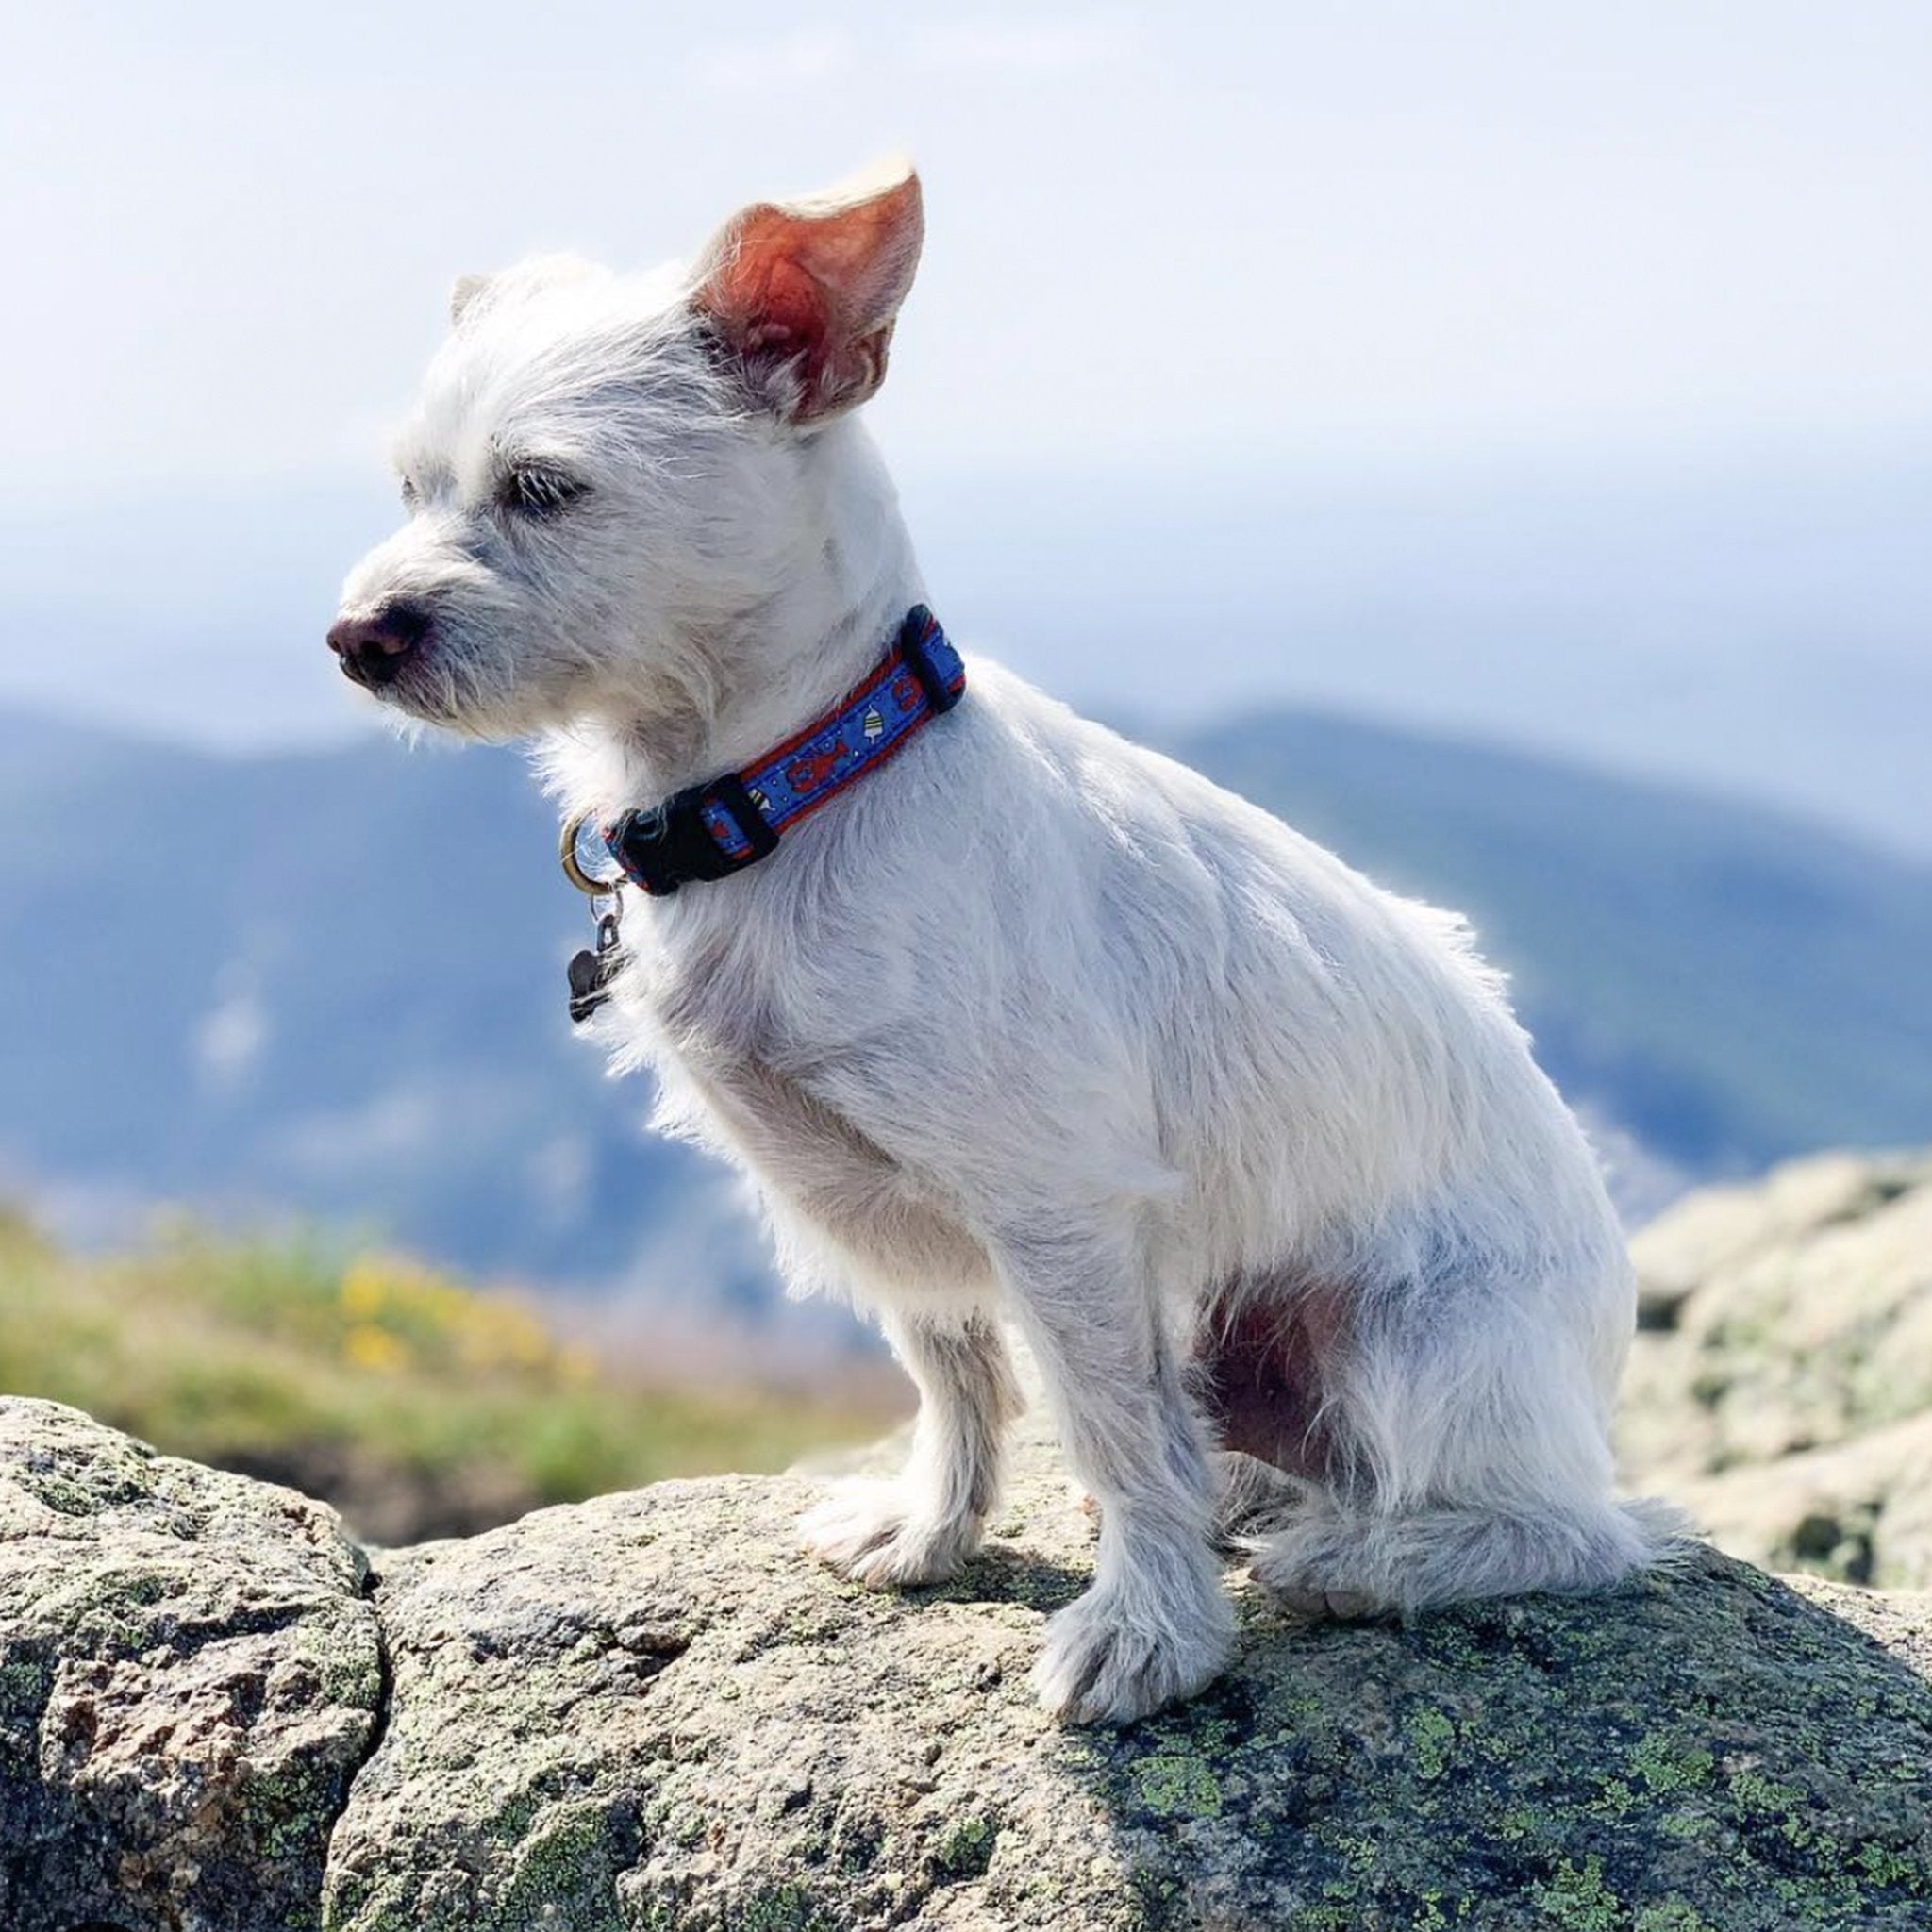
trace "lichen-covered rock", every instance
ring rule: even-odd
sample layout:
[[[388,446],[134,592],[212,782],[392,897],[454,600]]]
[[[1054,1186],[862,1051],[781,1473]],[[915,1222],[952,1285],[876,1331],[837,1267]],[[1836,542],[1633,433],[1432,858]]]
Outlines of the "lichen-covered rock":
[[[1932,1591],[1932,1411],[1823,1448],[1671,1484],[1672,1498],[1689,1509],[1694,1522],[1728,1553],[1774,1570],[1806,1569],[1864,1584],[1879,1579],[1889,1588]]]
[[[328,1509],[293,1492],[167,1458],[57,1404],[0,1400],[0,1924],[9,1932],[285,1932],[316,1924],[327,1835],[376,1726],[382,1682],[375,1611],[363,1591],[362,1563]]]
[[[1648,1328],[1673,1327],[1684,1302],[1717,1277],[1757,1257],[1807,1243],[1823,1229],[1861,1223],[1904,1194],[1932,1185],[1932,1158],[1925,1155],[1873,1156],[1837,1150],[1787,1162],[1757,1181],[1702,1189],[1687,1196],[1633,1239],[1632,1257],[1638,1273],[1641,1319]]]
[[[898,1597],[869,1595],[801,1556],[791,1524],[815,1489],[803,1479],[663,1485],[384,1559],[378,1593],[394,1668],[388,1734],[355,1788],[332,1849],[327,1921],[334,1932],[863,1932],[863,1928],[1401,1932],[1458,1926],[1611,1932],[1786,1932],[1932,1923],[1932,1606],[1774,1580],[1710,1553],[1607,1599],[1501,1603],[1436,1616],[1408,1629],[1312,1627],[1278,1613],[1233,1574],[1244,1632],[1235,1670],[1195,1705],[1117,1734],[1064,1732],[1037,1712],[1024,1681],[1044,1616],[1081,1589],[1091,1559],[1091,1528],[1037,1434],[987,1552],[957,1584]]]
[[[1740,1555],[1897,1588],[1932,1585],[1932,1463],[1922,1453],[1932,1410],[1932,1160],[1829,1154],[1788,1165],[1754,1188],[1714,1189],[1690,1197],[1632,1242],[1649,1325],[1638,1337],[1624,1398],[1619,1434],[1631,1481],[1690,1502],[1723,1546]]]

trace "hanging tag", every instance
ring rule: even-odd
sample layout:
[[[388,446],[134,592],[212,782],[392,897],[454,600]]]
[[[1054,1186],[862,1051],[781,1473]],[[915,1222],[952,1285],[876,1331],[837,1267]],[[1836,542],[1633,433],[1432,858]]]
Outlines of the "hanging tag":
[[[608,986],[625,960],[620,942],[618,914],[614,896],[610,909],[598,917],[594,948],[580,949],[570,960],[568,968],[569,1011],[572,1022],[579,1024],[589,1020],[609,998]]]

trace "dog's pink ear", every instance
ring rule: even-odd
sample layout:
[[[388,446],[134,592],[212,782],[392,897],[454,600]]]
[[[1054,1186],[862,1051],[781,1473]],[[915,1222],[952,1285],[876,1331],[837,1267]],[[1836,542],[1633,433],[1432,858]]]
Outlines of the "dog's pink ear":
[[[699,264],[693,305],[713,322],[741,361],[754,390],[780,413],[802,425],[821,422],[863,403],[883,381],[895,316],[912,283],[923,237],[922,195],[917,176],[908,169],[808,203],[753,205],[733,218],[716,236]]]

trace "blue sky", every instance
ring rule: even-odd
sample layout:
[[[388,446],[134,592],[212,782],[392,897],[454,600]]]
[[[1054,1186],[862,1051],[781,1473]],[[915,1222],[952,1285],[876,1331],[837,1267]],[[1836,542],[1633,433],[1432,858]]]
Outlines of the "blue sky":
[[[8,366],[36,373],[9,397],[10,488],[72,480],[284,475],[363,458],[437,331],[453,275],[559,243],[638,263],[690,250],[737,201],[829,180],[885,150],[910,150],[928,175],[933,242],[908,327],[913,373],[893,388],[888,432],[935,457],[1024,464],[1074,451],[1147,461],[1165,450],[1433,457],[1445,449],[1727,433],[1871,431],[1932,421],[1932,8],[1858,0],[1585,0],[1093,9],[693,8],[583,4],[265,8],[251,4],[40,8],[15,22],[0,98],[6,258],[19,268],[0,325]]]
[[[1835,660],[1870,684],[1879,727],[1931,701],[1926,575],[1910,536],[1932,449],[1932,8],[1916,0],[1653,0],[995,8],[472,5],[71,7],[21,16],[0,80],[0,242],[13,270],[0,320],[9,461],[0,478],[0,694],[245,743],[329,734],[355,718],[312,647],[333,581],[387,514],[381,434],[439,333],[453,275],[560,244],[639,264],[687,252],[741,200],[821,184],[886,151],[909,150],[927,177],[931,239],[877,420],[928,540],[1011,657],[1078,695],[1159,710],[1256,693],[1332,702],[1645,764],[1644,705],[1662,681],[1691,722],[1650,761],[1830,810],[1838,791],[1875,786],[1873,825],[1916,809],[1905,734],[1874,743],[1858,703],[1833,724]],[[1166,605],[1214,610],[1213,630],[1280,612],[1281,646],[1191,676],[1141,620]],[[1031,591],[1074,583],[1091,603],[1133,583],[1119,674]],[[1399,591],[1404,642],[1336,647],[1350,610],[1386,610]],[[1039,568],[1018,572],[1001,504],[1024,503]],[[1829,727],[1840,738],[1793,780],[1791,745]],[[1270,601],[1265,552],[1280,538],[1283,591]],[[1321,646],[1297,656],[1295,631],[1324,612]],[[1431,594],[1442,600],[1444,653],[1425,637]],[[1217,501],[1231,513],[1204,535],[1188,519]]]

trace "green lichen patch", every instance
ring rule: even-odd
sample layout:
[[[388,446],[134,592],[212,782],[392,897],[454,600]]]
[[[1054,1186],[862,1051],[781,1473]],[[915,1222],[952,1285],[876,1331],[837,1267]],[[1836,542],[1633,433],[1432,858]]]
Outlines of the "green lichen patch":
[[[1425,1782],[1440,1778],[1448,1766],[1456,1734],[1456,1724],[1445,1713],[1432,1707],[1421,1707],[1410,1713],[1407,1725],[1416,1776]]]
[[[1133,1762],[1128,1774],[1138,1802],[1149,1813],[1159,1818],[1204,1818],[1217,1816],[1223,1808],[1222,1791],[1213,1768],[1204,1757],[1168,1754],[1144,1757]]]
[[[1561,1927],[1564,1932],[1624,1932],[1630,1919],[1622,1903],[1604,1882],[1600,1859],[1592,1854],[1580,1867],[1567,1859],[1560,1861],[1551,1877],[1530,1893],[1535,1906],[1546,1915],[1553,1928]]]
[[[732,1932],[841,1932],[840,1925],[805,1886],[789,1882],[752,1894],[725,1923]]]
[[[1657,1794],[1695,1790],[1711,1782],[1715,1760],[1710,1750],[1700,1744],[1691,1744],[1660,1733],[1650,1733],[1641,1740],[1630,1757],[1633,1769],[1646,1792]]]
[[[980,1875],[990,1867],[998,1839],[998,1824],[992,1818],[978,1813],[960,1820],[947,1828],[935,1849],[934,1862],[942,1880],[956,1882]]]
[[[576,1932],[626,1932],[616,1897],[616,1878],[628,1835],[602,1806],[563,1806],[550,1811],[536,1828],[517,1843],[508,1884],[491,1905],[471,1922],[482,1932],[520,1932],[523,1926],[554,1924]]]

